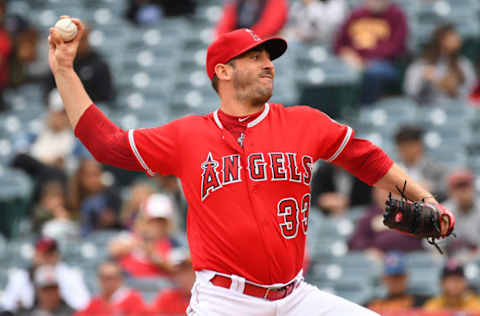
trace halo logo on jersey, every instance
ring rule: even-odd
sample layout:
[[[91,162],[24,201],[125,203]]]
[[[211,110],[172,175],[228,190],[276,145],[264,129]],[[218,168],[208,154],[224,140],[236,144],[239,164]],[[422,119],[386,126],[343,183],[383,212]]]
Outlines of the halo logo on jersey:
[[[228,185],[241,182],[249,178],[250,181],[258,182],[271,181],[289,181],[309,186],[311,181],[312,176],[313,158],[307,155],[300,156],[296,153],[284,153],[280,152],[264,153],[250,153],[243,161],[241,155],[236,154],[219,157],[215,160],[211,152],[209,152],[205,161],[200,165],[203,170],[201,182],[201,198],[203,202],[210,194],[210,193]],[[242,173],[241,171],[244,166],[247,169]],[[245,165],[242,167],[242,160]]]
[[[208,155],[206,161],[202,163],[201,168],[203,169],[202,178],[201,190],[202,194],[202,201],[208,196],[210,192],[214,192],[222,186],[219,179],[218,174],[216,170],[219,165],[217,161],[212,158],[211,151]]]

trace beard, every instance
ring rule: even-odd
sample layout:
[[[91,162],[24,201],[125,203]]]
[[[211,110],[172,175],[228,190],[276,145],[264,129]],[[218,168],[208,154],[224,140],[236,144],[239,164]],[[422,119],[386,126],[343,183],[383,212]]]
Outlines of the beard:
[[[236,91],[236,96],[238,100],[245,101],[251,104],[251,105],[261,107],[272,97],[273,93],[273,79],[272,81],[272,85],[265,85],[257,82],[260,78],[260,74],[252,75],[247,73],[243,73],[239,71],[235,71],[233,78],[233,85]]]

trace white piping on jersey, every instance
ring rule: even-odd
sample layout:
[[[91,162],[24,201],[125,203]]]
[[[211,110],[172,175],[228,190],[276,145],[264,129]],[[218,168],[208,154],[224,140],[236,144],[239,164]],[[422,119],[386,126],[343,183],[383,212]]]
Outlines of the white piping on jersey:
[[[325,161],[330,162],[331,162],[337,158],[341,153],[343,151],[352,135],[353,131],[351,127],[347,126],[347,131],[342,143],[335,153],[328,159]]]
[[[216,123],[219,127],[221,129],[223,129],[223,126],[218,117],[218,109],[213,113],[214,119]]]
[[[134,135],[133,136],[134,131],[132,128],[128,133],[128,137],[131,148],[135,155],[137,159],[141,165],[150,176],[153,176],[154,174],[152,171],[145,162],[141,156],[135,144]]]
[[[247,126],[249,128],[254,126],[261,122],[268,114],[270,107],[268,103],[266,103],[265,106],[264,111],[254,120],[248,123]]]
[[[263,111],[256,119],[252,121],[247,124],[247,128],[253,127],[259,123],[268,115],[270,107],[268,103],[266,103]],[[213,114],[214,120],[220,129],[223,129],[223,126],[218,116],[218,108]]]

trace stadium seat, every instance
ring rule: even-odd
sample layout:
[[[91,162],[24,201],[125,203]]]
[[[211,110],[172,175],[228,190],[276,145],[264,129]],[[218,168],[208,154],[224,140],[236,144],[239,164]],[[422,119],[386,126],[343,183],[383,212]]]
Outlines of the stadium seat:
[[[32,184],[31,181],[24,173],[6,168],[1,170],[2,174],[0,176],[0,208],[2,211],[2,219],[0,222],[0,233],[1,233],[8,238],[15,236],[18,231],[18,226],[26,211],[32,188]]]
[[[381,266],[375,261],[368,257],[364,252],[358,251],[353,251],[344,256],[338,257],[336,261],[345,271],[350,272],[357,272],[354,274],[360,274],[373,280],[379,278],[382,272]]]
[[[363,304],[370,300],[373,296],[373,288],[367,283],[361,281],[361,280],[357,281],[345,280],[340,280],[337,282],[335,282],[334,287],[335,294],[346,299],[359,304]]]
[[[118,236],[118,231],[113,231],[104,230],[100,231],[95,231],[86,236],[86,241],[90,242],[98,246],[99,247],[103,247],[107,246],[112,239]]]
[[[158,293],[158,292],[162,290],[173,286],[172,282],[166,278],[162,277],[144,277],[142,278],[128,277],[125,282],[128,287],[134,288],[140,292],[145,300],[150,304]]]
[[[7,248],[7,252],[9,259],[8,264],[10,267],[21,268],[25,268],[31,265],[33,258],[34,252],[33,243],[34,245],[34,240],[22,238],[20,239],[13,239],[8,242]]]
[[[430,267],[428,268],[411,268],[407,270],[409,277],[409,283],[408,287],[410,292],[413,294],[425,296],[429,297],[439,294],[439,286],[440,268]]]

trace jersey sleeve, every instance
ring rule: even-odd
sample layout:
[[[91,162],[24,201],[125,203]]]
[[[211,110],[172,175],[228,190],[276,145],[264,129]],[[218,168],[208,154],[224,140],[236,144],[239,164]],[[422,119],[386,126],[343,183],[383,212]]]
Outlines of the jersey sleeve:
[[[343,151],[354,136],[354,132],[352,128],[348,126],[337,122],[321,111],[311,108],[307,108],[307,115],[310,122],[309,127],[313,129],[312,135],[315,139],[315,149],[316,153],[315,160],[321,159],[327,162],[334,162]]]
[[[367,140],[354,137],[349,143],[339,157],[333,163],[340,166],[364,182],[370,185],[376,184],[388,171],[392,166],[394,162],[382,149]]]
[[[178,132],[178,122],[174,121],[162,126],[146,129],[129,130],[128,135],[128,139],[132,152],[144,170],[149,176],[153,176],[156,172],[164,175],[172,175],[179,176],[180,165],[179,144],[177,140]]]

